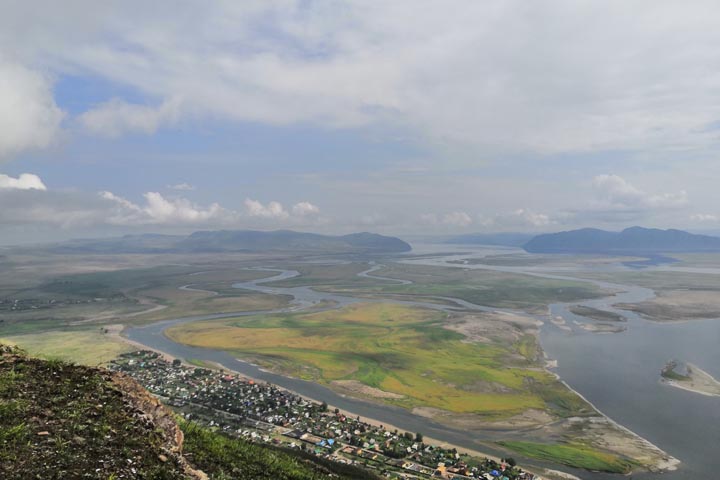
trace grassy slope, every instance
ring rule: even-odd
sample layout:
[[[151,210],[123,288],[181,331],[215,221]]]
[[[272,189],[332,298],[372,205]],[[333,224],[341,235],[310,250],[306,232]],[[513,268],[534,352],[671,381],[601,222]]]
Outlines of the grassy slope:
[[[186,324],[171,328],[167,335],[183,343],[233,350],[244,356],[258,356],[289,373],[329,384],[335,380],[357,380],[366,385],[398,394],[404,398],[384,400],[405,407],[428,406],[460,413],[477,413],[492,418],[501,418],[520,413],[529,408],[549,408],[560,413],[580,414],[587,406],[565,391],[552,375],[536,368],[536,363],[519,355],[531,356],[535,346],[527,336],[512,345],[467,343],[461,334],[442,328],[445,313],[393,304],[365,304],[351,306],[341,310],[301,315],[269,315],[230,320]],[[509,393],[472,391],[478,381],[499,384],[510,389]]]
[[[289,451],[251,443],[243,439],[233,438],[190,422],[181,422],[181,427],[185,435],[184,452],[194,465],[207,474],[211,480],[324,480],[334,478],[377,479],[373,474],[356,468],[303,455],[298,451]]]
[[[55,331],[4,337],[0,339],[2,343],[17,345],[27,351],[32,355],[44,358],[54,358],[86,365],[100,365],[110,361],[122,353],[135,350],[127,344],[107,334],[103,334],[98,327],[91,330]]]
[[[3,356],[0,360],[0,478],[23,480],[33,478],[86,478],[105,479],[112,478],[179,479],[186,478],[182,470],[172,459],[164,463],[158,456],[162,453],[163,435],[150,424],[141,422],[112,384],[94,369],[66,364],[62,362]]]

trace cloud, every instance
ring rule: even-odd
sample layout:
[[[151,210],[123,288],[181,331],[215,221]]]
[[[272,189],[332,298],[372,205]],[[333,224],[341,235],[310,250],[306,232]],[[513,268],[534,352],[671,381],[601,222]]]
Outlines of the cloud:
[[[184,182],[179,184],[169,185],[167,187],[168,189],[180,191],[193,191],[197,188],[193,185]]]
[[[233,218],[233,214],[215,203],[205,208],[196,205],[184,198],[167,199],[157,192],[148,192],[143,195],[146,202],[142,207],[110,192],[100,192],[100,197],[115,203],[119,207],[112,216],[108,218],[108,223],[122,225],[163,224],[177,225],[182,224],[202,224],[214,221],[220,223],[227,222]]]
[[[697,213],[690,216],[691,221],[705,223],[714,223],[719,221],[720,219],[717,215],[711,214],[701,213]]]
[[[152,134],[156,132],[161,125],[175,122],[179,114],[179,101],[167,101],[158,107],[152,107],[136,104],[130,104],[119,98],[114,98],[80,115],[79,120],[88,132],[108,137],[118,137],[125,133],[137,133]]]
[[[491,216],[483,215],[479,215],[477,223],[483,227],[495,230],[525,230],[529,229],[535,231],[559,222],[547,214],[535,212],[529,209],[521,208],[512,211],[500,213]]]
[[[4,10],[0,25],[0,44],[11,45],[29,62],[40,63],[57,73],[98,77],[140,93],[152,106],[112,100],[82,116],[90,130],[107,135],[154,131],[183,117],[194,116],[279,125],[306,123],[330,127],[389,126],[412,132],[416,138],[428,137],[436,144],[457,143],[504,151],[558,152],[624,149],[693,149],[717,143],[716,134],[706,128],[720,118],[720,94],[712,68],[720,38],[720,9],[714,1],[700,0],[689,6],[670,1],[642,0],[629,9],[625,2],[530,2],[519,0],[492,2],[401,0],[376,5],[360,0],[344,2],[341,8],[333,4],[300,1],[184,2],[156,1],[150,9],[135,2],[82,2],[62,9],[47,1],[42,8],[18,1]],[[183,99],[181,109],[167,107],[177,98]],[[637,21],[641,11],[654,21]]]
[[[554,223],[547,214],[537,213],[527,209],[517,209],[509,214],[500,217],[496,222],[507,225],[538,227],[545,227]]]
[[[468,213],[461,211],[455,211],[438,215],[434,213],[424,214],[420,216],[421,223],[432,225],[444,225],[454,227],[467,227],[473,223],[473,219]]]
[[[307,201],[303,202],[296,203],[292,208],[293,215],[302,216],[300,217],[316,215],[320,213],[320,208]]]
[[[592,185],[600,201],[600,205],[607,208],[618,209],[640,209],[645,210],[652,209],[675,208],[684,206],[688,204],[687,193],[683,190],[673,193],[649,194],[637,188],[620,176],[612,174],[605,174],[594,177]]]
[[[40,177],[29,173],[23,173],[16,178],[0,173],[0,224],[4,227],[23,225],[59,226],[66,228],[97,226],[114,226],[139,227],[151,225],[172,227],[185,226],[198,226],[248,228],[255,226],[291,224],[298,225],[310,222],[316,225],[327,223],[329,219],[319,217],[320,208],[307,201],[296,203],[288,212],[278,201],[272,201],[265,205],[258,201],[249,199],[245,200],[245,211],[241,212],[225,208],[218,203],[212,203],[206,206],[198,205],[185,198],[165,196],[158,192],[147,192],[143,194],[143,203],[137,203],[109,191],[103,191],[95,194],[78,191],[62,191],[48,190]],[[251,223],[256,217],[264,221],[263,225]]]
[[[290,215],[278,201],[272,201],[265,205],[258,201],[250,199],[245,199],[245,205],[247,214],[252,217],[258,217],[274,219],[287,219]]]
[[[548,215],[541,213],[537,213],[528,209],[515,209],[517,210],[489,215],[478,214],[473,218],[470,214],[461,211],[451,212],[439,215],[433,213],[420,215],[420,223],[427,225],[439,227],[447,227],[464,228],[472,226],[478,227],[484,230],[488,229],[493,230],[518,230],[533,229],[535,230],[555,224],[557,221]]]
[[[47,77],[36,71],[27,68],[17,63],[13,63],[3,60],[0,49],[0,160],[26,150],[46,147],[52,142],[59,130],[64,114],[56,104],[53,97],[51,83]]]
[[[34,174],[24,173],[16,178],[4,174],[0,174],[0,190],[5,189],[11,189],[28,190],[32,189],[39,190],[47,190],[47,188],[39,176]]]
[[[443,216],[442,220],[444,224],[462,227],[466,227],[473,223],[472,217],[465,212],[452,212]]]
[[[115,206],[97,195],[71,191],[67,192],[47,190],[30,189],[26,190],[12,189],[0,189],[0,223],[3,231],[16,226],[29,227],[75,229],[95,225],[106,225],[115,213]]]

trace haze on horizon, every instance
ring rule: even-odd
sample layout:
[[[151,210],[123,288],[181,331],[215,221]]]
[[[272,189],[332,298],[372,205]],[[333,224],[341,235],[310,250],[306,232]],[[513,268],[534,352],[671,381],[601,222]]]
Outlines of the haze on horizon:
[[[709,1],[686,3],[667,1],[441,1],[348,2],[316,1],[173,2],[5,1],[0,25],[0,244],[141,232],[177,233],[203,229],[290,229],[334,233],[368,230],[393,235],[514,231],[543,232],[590,226],[617,230],[632,225],[720,232],[720,209],[716,193],[720,171],[720,4]]]

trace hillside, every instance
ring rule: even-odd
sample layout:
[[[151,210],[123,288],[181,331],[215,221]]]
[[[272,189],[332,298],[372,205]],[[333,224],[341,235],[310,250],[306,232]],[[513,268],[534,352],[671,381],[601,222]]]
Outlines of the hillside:
[[[288,251],[307,253],[395,253],[409,251],[412,246],[398,238],[365,232],[339,236],[333,236],[285,230],[272,231],[234,230],[223,230],[219,231],[198,231],[186,236],[172,235],[144,234],[102,239],[79,239],[48,246],[50,250],[56,253],[187,253],[232,252]]]
[[[116,372],[52,361],[29,358],[20,350],[0,345],[0,478],[8,480],[84,478],[91,479],[198,480],[202,479],[219,480],[271,479],[324,480],[332,478],[356,478],[335,474],[323,466],[308,459],[236,438],[231,438],[193,423],[183,422],[179,427],[173,414],[131,378]]]
[[[619,232],[612,232],[591,228],[548,234],[538,235],[523,246],[525,250],[532,253],[599,253],[646,254],[653,254],[679,252],[720,252],[720,238],[703,235],[698,235],[675,229],[664,230],[639,227],[632,227]]]

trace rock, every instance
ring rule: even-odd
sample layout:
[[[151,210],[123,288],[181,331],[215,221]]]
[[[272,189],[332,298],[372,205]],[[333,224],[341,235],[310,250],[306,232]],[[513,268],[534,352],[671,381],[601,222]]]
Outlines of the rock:
[[[158,457],[160,461],[165,462],[167,462],[168,461],[168,457],[163,454],[160,454]]]

